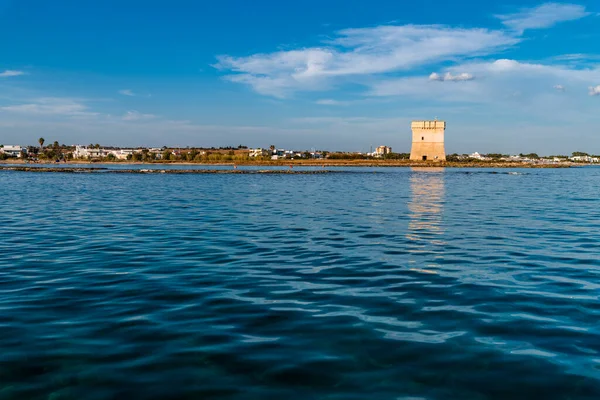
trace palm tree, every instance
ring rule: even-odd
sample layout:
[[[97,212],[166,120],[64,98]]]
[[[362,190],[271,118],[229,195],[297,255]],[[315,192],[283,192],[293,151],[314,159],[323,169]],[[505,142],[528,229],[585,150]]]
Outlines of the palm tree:
[[[42,137],[38,139],[38,141],[40,145],[40,149],[42,149],[45,141],[46,140]]]
[[[273,151],[274,151],[276,147],[274,146],[276,145],[270,145],[270,150]]]

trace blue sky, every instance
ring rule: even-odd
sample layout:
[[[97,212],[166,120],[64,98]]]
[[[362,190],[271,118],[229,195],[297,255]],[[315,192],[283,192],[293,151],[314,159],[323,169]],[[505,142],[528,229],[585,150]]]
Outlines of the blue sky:
[[[501,2],[423,0],[413,3],[393,0],[306,0],[302,2],[223,0],[216,2],[177,0],[56,0],[0,0],[0,144],[34,144],[41,135],[51,142],[129,146],[217,146],[238,145],[333,149],[365,151],[372,145],[390,145],[398,152],[409,152],[411,119],[446,119],[448,152],[537,152],[541,154],[569,153],[580,150],[600,154],[600,4],[596,1],[569,3],[526,1]]]

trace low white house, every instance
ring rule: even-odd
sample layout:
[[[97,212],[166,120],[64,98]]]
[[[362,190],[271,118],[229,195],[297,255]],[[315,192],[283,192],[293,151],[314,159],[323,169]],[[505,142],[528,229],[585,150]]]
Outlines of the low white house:
[[[121,149],[119,150],[111,150],[107,153],[114,155],[116,159],[121,160],[127,160],[129,156],[133,155],[135,151],[132,149]]]
[[[85,146],[81,146],[77,145],[73,153],[73,157],[76,159],[100,158],[107,156],[108,153],[103,149],[99,148],[94,148]]]
[[[21,146],[15,145],[6,145],[0,148],[0,153],[1,153],[5,154],[11,157],[21,158],[26,151],[26,149]]]
[[[600,159],[596,157],[592,157],[587,155],[583,156],[575,156],[568,158],[572,161],[577,162],[598,163],[600,160]]]
[[[526,162],[530,161],[528,158],[522,157],[518,155],[512,155],[512,156],[500,158],[504,161],[517,162]]]
[[[273,150],[272,153],[271,159],[273,160],[284,159],[286,158],[289,152],[284,149],[275,149],[277,150]]]
[[[480,160],[486,160],[490,159],[486,157],[477,152],[475,152],[471,154],[470,153],[469,158]]]
[[[112,154],[115,158],[121,160],[125,160],[137,150],[130,149],[112,149],[96,148],[77,145],[79,146],[75,146],[75,150],[73,153],[73,157],[76,159],[91,159],[104,158]]]
[[[150,148],[149,151],[150,154],[154,155],[154,158],[159,160],[163,158],[163,152],[166,150],[162,148]]]
[[[261,148],[257,148],[255,149],[250,149],[249,153],[249,157],[253,158],[258,157],[265,157],[270,155],[270,150],[265,149]]]

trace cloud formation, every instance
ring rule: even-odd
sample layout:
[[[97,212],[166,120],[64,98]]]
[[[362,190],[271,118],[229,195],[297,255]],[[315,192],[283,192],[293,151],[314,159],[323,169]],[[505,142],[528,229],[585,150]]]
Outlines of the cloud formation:
[[[144,114],[134,110],[130,111],[127,111],[123,117],[121,118],[125,121],[136,121],[147,120],[156,118],[156,115],[152,114]]]
[[[219,56],[216,68],[231,73],[224,77],[230,81],[249,85],[260,94],[283,98],[297,91],[314,91],[327,90],[341,82],[359,81],[370,76],[406,70],[419,66],[431,64],[450,59],[467,58],[489,54],[518,43],[520,39],[501,31],[455,28],[437,25],[405,25],[399,26],[388,25],[371,28],[347,29],[338,31],[333,39],[324,42],[322,46],[296,50],[257,54],[246,57]]]
[[[130,96],[132,97],[137,95],[131,90],[129,89],[121,89],[123,90],[119,90],[118,93],[125,96]]]
[[[484,103],[501,102],[510,103],[509,99],[514,97],[516,90],[521,94],[517,97],[525,100],[548,94],[548,88],[552,87],[558,91],[567,93],[565,88],[569,87],[569,97],[574,101],[578,98],[585,102],[584,91],[589,88],[591,94],[597,87],[589,87],[591,82],[598,82],[600,78],[600,68],[592,68],[584,69],[563,65],[549,65],[534,63],[525,63],[509,59],[501,59],[493,61],[487,61],[469,62],[450,67],[446,75],[415,76],[385,79],[372,82],[368,96],[400,96],[426,99],[433,102],[447,102]],[[466,84],[454,85],[432,85],[431,81],[443,80],[448,73],[453,78],[461,75],[466,69],[478,78]],[[555,84],[558,80],[562,84]]]
[[[501,20],[504,25],[517,32],[521,33],[529,29],[537,29],[548,28],[558,23],[580,19],[589,15],[584,6],[574,4],[546,3],[537,7],[524,9],[514,14],[498,15],[496,17]]]
[[[566,90],[566,88],[562,85],[556,85],[552,87],[557,91],[561,92],[565,92]]]
[[[0,72],[0,78],[5,77],[13,77],[18,76],[25,75],[25,73],[24,71],[14,70],[5,70],[4,72]]]
[[[45,97],[31,100],[27,103],[15,105],[0,107],[0,110],[14,113],[34,115],[59,116],[93,116],[98,114],[96,113],[88,111],[88,107],[76,99],[52,97]]]
[[[429,80],[432,81],[452,81],[456,82],[465,81],[469,81],[475,79],[475,78],[472,74],[466,73],[462,73],[455,75],[453,75],[449,72],[443,75],[434,72],[429,76]]]
[[[592,96],[596,96],[600,95],[600,85],[596,85],[598,86],[590,86],[589,89],[589,95]]]
[[[320,105],[337,106],[342,106],[350,104],[348,101],[343,101],[331,99],[320,99],[315,102],[315,103]]]

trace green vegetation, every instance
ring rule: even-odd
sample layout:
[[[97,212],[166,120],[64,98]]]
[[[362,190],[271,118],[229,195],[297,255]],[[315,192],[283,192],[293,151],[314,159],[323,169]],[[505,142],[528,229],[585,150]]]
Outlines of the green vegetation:
[[[48,160],[65,160],[69,157],[65,156],[72,153],[73,148],[68,146],[59,144],[56,140],[52,145],[40,150],[38,154],[38,158]]]
[[[522,154],[522,153],[518,155],[521,157],[532,159],[538,159],[540,158],[538,154],[536,153]]]
[[[366,155],[358,153],[347,153],[336,152],[332,153],[329,153],[328,158],[327,156],[328,159],[337,160],[365,160],[370,158],[366,156]]]
[[[455,153],[454,153],[446,156],[446,161],[448,162],[452,162],[465,161],[459,154]]]
[[[386,160],[409,160],[410,158],[410,153],[391,153],[383,155],[383,159]]]
[[[183,151],[177,151],[166,149],[159,154],[153,153],[146,149],[135,152],[127,156],[127,161],[138,162],[153,162],[174,163],[178,162],[197,163],[245,162],[250,161],[248,154],[236,154],[234,150],[230,150],[225,153],[222,151],[200,151],[197,149],[187,149]],[[119,161],[113,159],[108,161]]]
[[[499,160],[503,158],[507,158],[510,156],[508,155],[507,155],[499,153],[488,153],[490,154],[486,154],[485,157],[490,158],[493,160]]]
[[[125,160],[120,148],[106,147],[101,151],[92,153],[106,155],[102,157],[88,158],[84,161],[97,162],[130,162],[153,163],[202,163],[206,164],[233,163],[259,165],[286,165],[293,164],[318,165],[322,164],[340,165],[348,161],[347,165],[405,165],[410,163],[410,153],[391,153],[380,156],[354,152],[334,152],[320,151],[320,157],[315,159],[309,151],[297,152],[291,158],[281,158],[274,160],[269,156],[250,157],[248,147],[240,144],[236,147],[231,146],[215,148],[169,148],[165,146],[159,149],[151,149],[141,148],[130,150]],[[30,158],[51,161],[60,161],[73,160],[74,147],[61,144],[57,141],[45,147],[46,139],[38,138],[39,147],[31,145],[23,155],[24,159]],[[499,153],[491,153],[484,155],[486,159],[475,159],[466,154],[453,153],[446,156],[446,162],[468,166],[484,164],[500,164],[504,166],[512,163],[506,160],[510,156]],[[569,156],[547,156],[541,157],[536,153],[520,154],[521,157],[533,160],[553,160],[554,158],[567,159]],[[89,149],[102,149],[99,143],[88,145]],[[573,156],[589,156],[586,152],[572,152]],[[5,160],[10,157],[6,154],[0,152],[0,160]],[[276,151],[276,147],[273,143],[269,147],[272,151]]]

